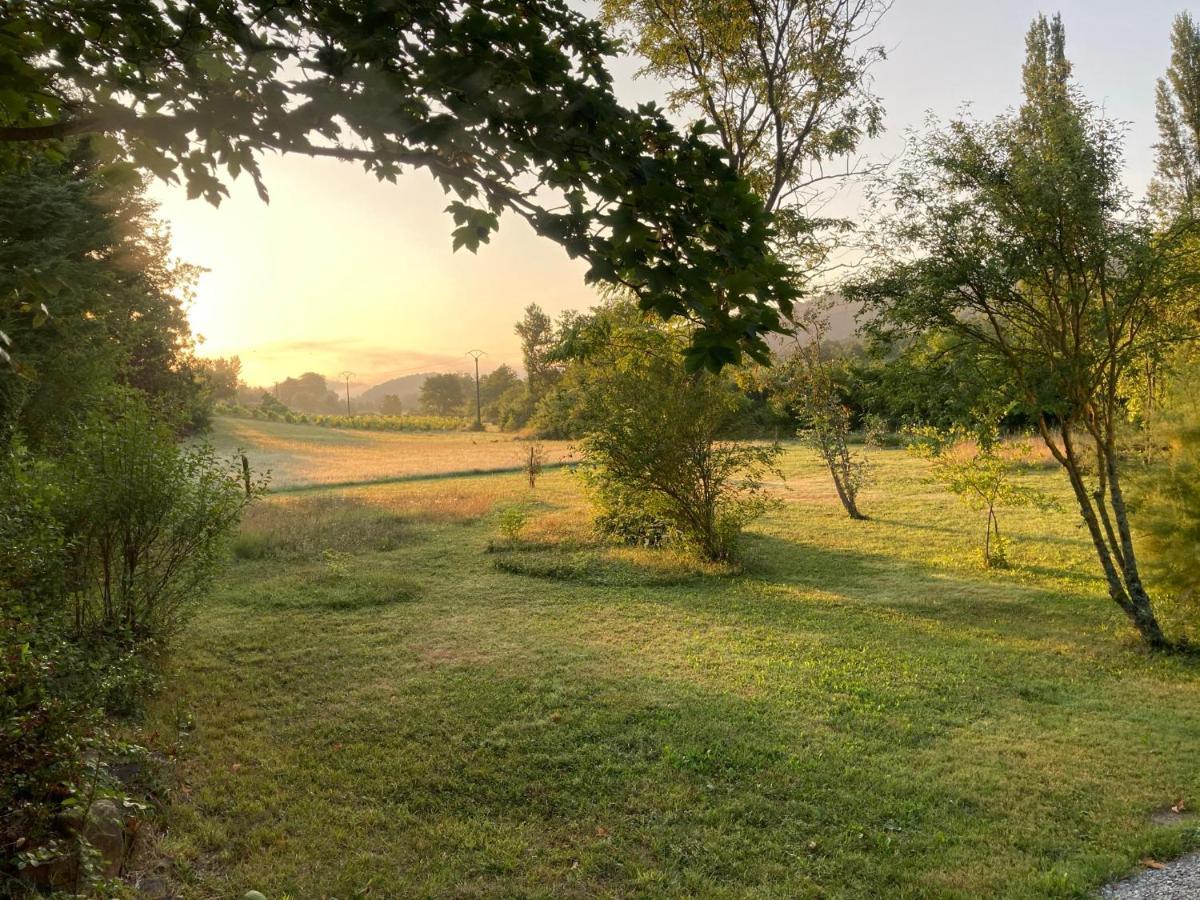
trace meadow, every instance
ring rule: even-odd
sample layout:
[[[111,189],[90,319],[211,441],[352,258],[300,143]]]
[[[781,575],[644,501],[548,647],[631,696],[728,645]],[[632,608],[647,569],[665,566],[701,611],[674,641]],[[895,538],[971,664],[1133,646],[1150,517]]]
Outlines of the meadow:
[[[244,450],[256,471],[269,471],[275,491],[317,486],[519,469],[527,452],[527,444],[510,434],[456,431],[436,432],[391,432],[319,427],[312,425],[217,417],[207,439],[221,454]],[[542,442],[546,464],[553,465],[570,459],[570,445],[565,441]]]
[[[1004,513],[1012,568],[985,572],[976,550],[984,523],[926,480],[924,463],[895,450],[874,452],[879,485],[862,496],[867,522],[849,522],[809,450],[787,448],[777,510],[750,528],[741,573],[697,565],[679,554],[598,544],[588,528],[586,502],[569,470],[548,471],[532,491],[518,473],[445,477],[468,467],[509,468],[512,445],[488,435],[356,436],[293,426],[222,422],[220,436],[270,464],[284,486],[318,485],[271,495],[247,516],[214,597],[196,614],[152,717],[150,743],[176,756],[180,781],[168,812],[169,831],[147,853],[169,861],[184,898],[231,897],[254,888],[269,897],[1081,897],[1150,859],[1168,859],[1200,844],[1200,828],[1185,810],[1200,799],[1200,669],[1194,661],[1140,650],[1094,571],[1091,550],[1070,509]],[[527,520],[516,534],[502,534],[498,523],[515,507]],[[1033,477],[1065,499],[1060,475],[1046,467]],[[391,481],[320,489],[356,477]]]

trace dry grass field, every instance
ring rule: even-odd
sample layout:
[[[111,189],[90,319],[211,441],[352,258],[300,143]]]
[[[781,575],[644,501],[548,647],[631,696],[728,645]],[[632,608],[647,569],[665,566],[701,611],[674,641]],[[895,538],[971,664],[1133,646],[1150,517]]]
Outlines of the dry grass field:
[[[512,470],[521,467],[528,445],[511,434],[460,432],[403,433],[326,428],[318,426],[257,421],[218,417],[208,438],[220,452],[244,451],[256,470],[270,470],[273,490],[430,476]],[[542,442],[546,464],[560,463],[572,458],[569,442]]]

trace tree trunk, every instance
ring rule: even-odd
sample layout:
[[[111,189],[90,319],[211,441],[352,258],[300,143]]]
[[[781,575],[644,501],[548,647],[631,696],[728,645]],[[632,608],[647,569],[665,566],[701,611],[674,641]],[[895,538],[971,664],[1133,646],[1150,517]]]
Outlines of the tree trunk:
[[[1135,556],[1128,516],[1119,483],[1115,453],[1112,447],[1099,447],[1098,451],[1106,476],[1102,491],[1090,492],[1080,470],[1077,453],[1071,436],[1069,422],[1059,427],[1064,441],[1061,448],[1054,442],[1044,421],[1039,428],[1048,448],[1066,471],[1107,580],[1110,596],[1127,616],[1145,643],[1153,649],[1165,649],[1171,646],[1162,631],[1153,610],[1151,601],[1142,583]],[[1107,502],[1111,508],[1111,517],[1103,505]],[[1111,526],[1114,521],[1116,526],[1116,536]]]
[[[844,486],[837,470],[835,466],[831,463],[830,468],[836,491],[840,501],[851,519],[864,521],[868,518],[858,510],[856,503],[856,499],[850,495]]]

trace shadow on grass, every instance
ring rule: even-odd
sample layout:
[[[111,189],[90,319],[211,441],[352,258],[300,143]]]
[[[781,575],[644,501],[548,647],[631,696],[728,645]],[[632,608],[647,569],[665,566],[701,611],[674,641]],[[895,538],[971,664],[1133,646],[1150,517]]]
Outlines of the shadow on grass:
[[[888,619],[904,640],[910,628],[937,629],[944,639],[972,642],[985,635],[1025,645],[1073,646],[1081,655],[1113,652],[1111,626],[1122,619],[1099,589],[1095,594],[1056,591],[1024,583],[1002,573],[969,574],[934,565],[855,551],[835,550],[755,533],[745,535],[744,549],[747,584],[741,585],[735,580],[715,591],[668,598],[692,608],[718,611],[723,618],[746,616],[774,627],[804,626],[836,615],[839,619]]]

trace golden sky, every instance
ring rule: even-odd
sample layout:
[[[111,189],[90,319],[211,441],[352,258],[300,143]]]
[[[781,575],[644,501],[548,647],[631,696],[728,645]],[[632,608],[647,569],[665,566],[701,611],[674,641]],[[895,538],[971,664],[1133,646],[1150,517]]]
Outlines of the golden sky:
[[[295,157],[269,157],[261,161],[272,202],[262,205],[246,178],[231,184],[232,196],[216,209],[199,200],[187,201],[180,187],[154,185],[179,258],[207,267],[190,315],[205,355],[240,355],[246,381],[263,385],[310,369],[330,376],[349,368],[360,388],[411,371],[466,371],[468,349],[485,349],[484,368],[521,359],[512,326],[528,303],[535,302],[551,313],[591,306],[596,296],[583,282],[584,263],[571,261],[557,245],[537,238],[522,221],[506,217],[498,234],[476,254],[451,252],[451,220],[443,212],[448,200],[427,174],[411,170],[394,185],[380,183],[352,164]],[[921,124],[927,109],[947,118],[969,99],[977,116],[990,116],[1018,101],[1025,29],[1043,5],[1035,0],[897,0],[877,34],[890,58],[875,70],[876,88],[887,108],[887,135],[865,149],[876,160],[894,156],[902,146],[904,129]],[[1170,22],[1183,0],[1061,0],[1070,54],[1083,89],[1114,118],[1131,123],[1126,149],[1131,185],[1141,191],[1153,167],[1153,85],[1168,63]],[[620,59],[614,66],[619,96],[631,104],[661,96],[661,86],[633,79],[636,63]],[[853,216],[858,211],[859,193],[852,189],[824,213]]]
[[[244,380],[262,385],[308,369],[328,374],[350,369],[365,386],[407,371],[467,369],[466,349],[487,350],[484,367],[520,360],[513,324],[526,304],[534,301],[553,314],[593,303],[593,292],[583,285],[584,264],[570,260],[556,244],[538,239],[522,220],[506,219],[499,234],[476,254],[451,251],[449,217],[442,213],[448,199],[425,172],[411,172],[396,185],[380,183],[357,167],[336,161],[274,156],[263,161],[272,201],[263,205],[246,179],[233,183],[230,197],[216,209],[201,201],[188,201],[177,188],[155,186],[164,217],[171,225],[175,250],[184,259],[206,266],[190,316],[205,356],[241,355]]]

